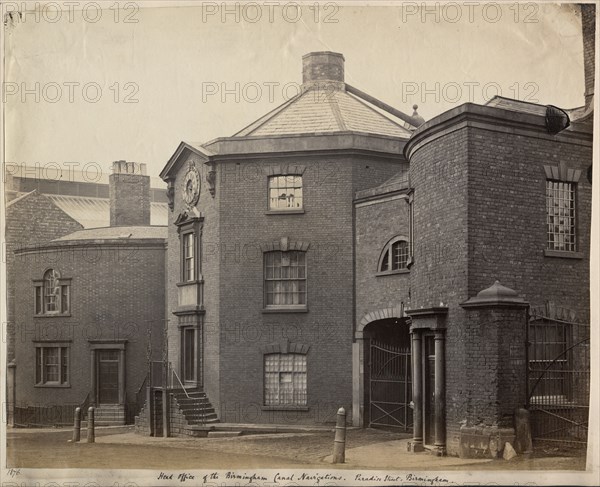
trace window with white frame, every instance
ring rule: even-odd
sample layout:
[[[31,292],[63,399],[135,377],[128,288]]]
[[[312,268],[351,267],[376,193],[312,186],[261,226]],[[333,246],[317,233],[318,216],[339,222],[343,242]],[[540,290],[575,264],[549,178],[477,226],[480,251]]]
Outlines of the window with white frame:
[[[273,353],[264,356],[264,401],[266,406],[306,406],[307,402],[307,368],[306,355],[295,353]]]
[[[299,210],[303,208],[302,176],[296,175],[280,175],[269,177],[268,182],[269,204],[269,210]]]
[[[577,250],[576,245],[576,183],[554,180],[546,180],[546,198],[547,220],[547,250],[574,252]]]
[[[36,315],[49,315],[68,314],[70,311],[70,280],[66,279],[61,279],[60,273],[54,269],[49,269],[45,272],[42,281],[36,281],[35,288],[35,302],[34,307]]]
[[[68,385],[69,381],[69,349],[67,346],[43,345],[36,345],[36,357],[35,380],[36,385]]]
[[[264,299],[266,307],[305,307],[307,303],[306,280],[306,253],[302,251],[273,251],[264,253],[264,287],[265,297]]]
[[[383,272],[398,271],[407,269],[409,260],[410,252],[409,241],[404,237],[396,237],[388,242],[382,252],[379,261],[379,266],[378,271]]]

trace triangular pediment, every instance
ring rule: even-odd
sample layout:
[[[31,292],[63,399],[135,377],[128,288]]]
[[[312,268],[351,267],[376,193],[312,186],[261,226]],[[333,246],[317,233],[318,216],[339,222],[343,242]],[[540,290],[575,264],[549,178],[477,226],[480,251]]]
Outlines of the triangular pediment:
[[[177,149],[170,158],[161,172],[159,176],[166,181],[175,177],[175,175],[191,154],[193,154],[199,158],[203,162],[208,162],[213,153],[199,144],[195,144],[182,141],[179,145]]]

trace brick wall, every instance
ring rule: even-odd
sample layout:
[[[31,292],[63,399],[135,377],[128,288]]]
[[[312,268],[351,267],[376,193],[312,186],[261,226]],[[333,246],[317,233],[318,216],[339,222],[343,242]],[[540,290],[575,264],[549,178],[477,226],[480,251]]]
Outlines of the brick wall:
[[[203,162],[196,156],[188,152],[183,157],[181,168],[174,176],[175,197],[173,211],[169,213],[167,260],[167,298],[169,329],[168,343],[169,347],[169,360],[181,378],[181,356],[180,352],[181,336],[178,317],[171,313],[178,308],[178,284],[181,280],[181,243],[175,222],[181,213],[187,208],[182,198],[184,177],[187,171],[189,161],[193,161],[200,174],[201,189],[197,208],[204,218],[200,246],[199,271],[204,280],[204,302],[205,314],[200,318],[203,323],[203,346],[204,382],[203,387],[215,408],[219,405],[220,364],[220,339],[219,308],[220,278],[220,256],[221,250],[219,216],[221,193],[218,186],[214,197],[209,193],[206,182],[207,169]],[[217,179],[222,176],[217,171]]]
[[[126,401],[133,402],[147,372],[146,352],[147,348],[147,329],[152,328],[153,360],[160,360],[162,355],[162,333],[164,322],[164,242],[132,241],[116,244],[95,242],[72,245],[68,241],[54,247],[16,254],[15,263],[19,269],[19,276],[15,283],[16,367],[16,394],[18,406],[46,406],[54,404],[77,404],[82,402],[91,388],[91,354],[89,346],[89,339],[126,339]],[[70,340],[69,387],[35,387],[35,348],[33,340]],[[71,278],[71,316],[34,317],[34,299],[33,280],[41,279],[47,268],[57,269],[63,278]]]
[[[595,27],[596,5],[592,3],[588,4],[580,4],[582,15],[582,27],[583,39],[584,61],[585,91],[586,106],[590,103],[594,93],[595,63]]]
[[[496,423],[506,420],[496,413],[500,396],[501,408],[515,405],[508,390],[485,395],[492,371],[499,367],[507,374],[514,373],[504,359],[488,347],[494,342],[486,334],[486,323],[469,324],[469,318],[459,304],[498,280],[535,306],[550,301],[577,312],[579,319],[589,319],[589,237],[591,189],[584,172],[591,163],[591,134],[577,128],[555,136],[547,135],[543,118],[492,109],[466,105],[443,115],[430,125],[440,124],[436,139],[415,137],[411,142],[410,175],[414,196],[415,261],[410,272],[412,308],[435,306],[442,302],[449,307],[446,323],[446,400],[447,446],[449,454],[459,454],[460,424],[478,418],[483,422]],[[584,170],[577,188],[579,259],[570,259],[545,256],[546,236],[545,176],[543,164],[558,165],[562,162],[570,168]],[[483,112],[496,120],[471,125],[469,119]],[[511,389],[525,387],[523,374]],[[526,344],[516,339],[515,345],[522,352]],[[462,112],[471,113],[461,120],[452,120]],[[478,343],[482,348],[470,349]]]
[[[591,163],[591,134],[582,134],[577,138],[565,135],[549,136],[544,133],[544,127],[540,126],[535,137],[473,128],[469,130],[469,189],[468,232],[470,256],[468,269],[469,279],[468,293],[471,297],[497,280],[516,291],[533,306],[543,306],[547,300],[556,305],[577,311],[578,319],[586,323],[589,319],[589,265],[591,206],[591,184],[585,175]],[[577,202],[578,249],[582,254],[582,258],[573,259],[544,256],[547,236],[546,211],[546,176],[543,165],[557,166],[563,162],[568,168],[582,171],[577,187]]]
[[[20,275],[20,265],[15,263],[14,251],[23,247],[31,245],[40,245],[83,228],[80,224],[69,216],[55,205],[47,198],[41,194],[34,192],[11,203],[6,209],[6,225],[5,230],[7,277],[7,360],[9,362],[15,357],[14,348],[14,339],[15,281],[16,277]]]
[[[333,422],[338,407],[343,406],[350,410],[352,386],[351,353],[353,312],[353,195],[356,190],[382,182],[398,170],[398,164],[384,159],[333,157],[274,158],[252,161],[245,166],[232,162],[221,162],[219,166],[221,203],[220,219],[221,259],[220,323],[221,327],[221,390],[220,419],[224,421],[291,423]],[[307,256],[308,313],[263,313],[263,255],[259,245],[279,240],[283,237],[310,244]],[[272,343],[284,344],[287,340],[310,347],[307,355],[308,411],[276,411],[263,409],[263,370],[264,348]],[[295,164],[304,166],[303,183],[304,213],[293,215],[267,215],[267,177],[272,166]]]
[[[398,305],[403,302],[407,305],[409,298],[409,273],[402,273],[377,276],[379,259],[382,251],[391,238],[400,235],[409,238],[409,230],[408,219],[409,207],[407,198],[400,198],[392,200],[386,200],[386,195],[382,195],[380,200],[371,201],[356,207],[355,213],[356,237],[356,255],[355,259],[356,279],[356,319],[357,323],[369,312]]]

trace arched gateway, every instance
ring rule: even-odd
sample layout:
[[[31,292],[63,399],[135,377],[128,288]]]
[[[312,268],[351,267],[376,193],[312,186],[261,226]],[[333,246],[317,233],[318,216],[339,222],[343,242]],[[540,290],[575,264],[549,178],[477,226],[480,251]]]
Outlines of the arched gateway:
[[[412,398],[410,326],[409,319],[403,316],[401,306],[369,313],[361,320],[356,335],[355,354],[358,354],[358,366],[354,378],[354,393],[355,411],[359,412],[353,419],[354,424],[369,427],[386,427],[408,432],[412,430],[412,409],[410,405]]]

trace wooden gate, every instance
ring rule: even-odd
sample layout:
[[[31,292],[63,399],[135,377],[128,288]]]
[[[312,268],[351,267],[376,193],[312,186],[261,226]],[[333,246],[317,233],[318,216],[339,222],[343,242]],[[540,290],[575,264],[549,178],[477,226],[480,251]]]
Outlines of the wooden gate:
[[[412,409],[410,405],[412,398],[411,363],[410,347],[405,348],[384,344],[371,339],[370,348],[370,365],[369,388],[370,393],[369,426],[382,426],[398,428],[407,432],[412,430]]]
[[[589,325],[569,322],[537,316],[529,322],[528,393],[528,407],[530,411],[532,435],[534,441],[557,442],[574,445],[585,445],[587,441],[588,425],[590,373],[589,342]]]

